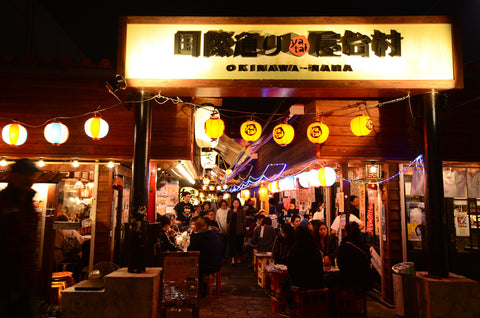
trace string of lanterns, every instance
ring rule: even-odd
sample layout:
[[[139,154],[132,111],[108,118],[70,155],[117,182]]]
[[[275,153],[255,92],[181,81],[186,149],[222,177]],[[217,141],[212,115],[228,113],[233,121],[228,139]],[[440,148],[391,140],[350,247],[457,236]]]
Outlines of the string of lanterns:
[[[3,127],[2,132],[2,138],[4,142],[12,146],[21,146],[26,142],[28,135],[27,129],[18,122],[14,121],[14,122]],[[44,129],[44,138],[53,145],[60,145],[66,142],[69,136],[69,130],[67,126],[60,121],[54,119],[46,125]],[[98,140],[105,137],[108,133],[109,129],[108,123],[95,111],[93,116],[86,121],[84,125],[84,130],[85,134],[94,140]]]
[[[321,186],[328,187],[333,185],[338,177],[335,171],[332,167],[323,167],[306,171],[312,164],[319,160],[313,160],[304,168],[295,174],[276,180],[269,182],[265,187],[265,182],[261,185],[258,191],[260,200],[264,201],[268,199],[269,193],[274,193],[282,191],[293,190],[298,188],[298,184],[302,188],[317,187]],[[341,178],[345,181],[351,183],[374,184],[380,184],[391,180],[403,173],[410,167],[417,164],[423,167],[423,156],[420,154],[404,168],[396,173],[396,174],[382,180],[372,180],[368,181],[352,180]],[[245,187],[234,191],[228,191],[232,192],[236,192],[240,191],[241,198],[245,200],[250,197],[250,190]],[[252,188],[260,183],[258,182],[252,185]]]

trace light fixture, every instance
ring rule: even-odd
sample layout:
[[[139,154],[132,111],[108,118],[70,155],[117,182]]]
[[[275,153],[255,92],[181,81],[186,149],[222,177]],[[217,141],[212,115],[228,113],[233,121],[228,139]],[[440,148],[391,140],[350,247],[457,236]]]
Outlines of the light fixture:
[[[372,163],[367,163],[365,166],[366,178],[380,178],[381,176],[381,165],[375,162],[370,162]]]
[[[72,165],[74,168],[78,168],[79,166],[80,165],[78,160],[76,159],[72,161]]]
[[[292,126],[288,124],[283,124],[283,123],[274,127],[272,134],[273,136],[274,141],[278,144],[282,146],[285,146],[289,144],[293,141],[295,132]]]
[[[109,168],[113,168],[115,164],[114,164],[113,160],[111,160],[107,163],[107,167]]]
[[[372,131],[373,127],[373,123],[370,117],[365,115],[361,115],[352,119],[350,124],[351,130],[356,136],[365,136],[369,134]]]
[[[320,184],[321,185],[327,187],[331,186],[335,183],[336,179],[336,174],[334,169],[329,167],[323,167],[318,170],[318,177]]]
[[[45,165],[45,163],[43,159],[41,158],[37,161],[36,165],[41,168],[42,167],[46,166]]]
[[[267,201],[268,199],[268,195],[269,193],[267,187],[263,186],[262,185],[259,189],[259,197],[261,201]]]
[[[109,130],[109,126],[107,122],[99,116],[95,115],[94,117],[90,118],[85,122],[84,126],[84,130],[87,135],[88,136],[95,140],[101,139],[107,135]]]
[[[183,176],[185,178],[192,184],[195,184],[195,180],[193,178],[183,165],[182,163],[178,163],[176,167],[176,168]]]
[[[303,172],[297,176],[298,181],[301,187],[305,188],[309,188],[310,187],[309,180],[309,172]]]
[[[17,123],[13,123],[5,126],[2,130],[2,138],[4,142],[8,144],[13,146],[17,146],[21,145],[26,142],[27,136],[27,130],[21,125]]]
[[[307,137],[309,141],[315,144],[320,144],[326,141],[329,135],[329,127],[321,122],[315,122],[311,124],[310,124],[307,129]]]
[[[54,121],[45,126],[44,132],[44,136],[46,140],[54,145],[58,145],[62,144],[66,142],[69,136],[69,131],[67,126],[60,122],[56,121]]]
[[[253,142],[257,141],[260,137],[262,133],[262,129],[261,125],[257,122],[253,120],[249,120],[241,124],[240,131],[241,135],[244,140],[248,142]]]
[[[241,191],[240,195],[243,200],[248,200],[250,197],[250,191],[249,189],[245,189]]]
[[[8,165],[8,162],[7,162],[5,157],[3,157],[0,161],[0,166],[4,167]]]
[[[218,117],[217,116],[212,114],[212,116],[205,122],[204,129],[207,136],[214,140],[219,138],[223,135],[225,127],[223,120]]]
[[[308,177],[309,183],[309,185],[312,187],[318,187],[321,185],[319,179],[318,174],[318,170],[315,169],[308,171],[309,175],[309,179]]]

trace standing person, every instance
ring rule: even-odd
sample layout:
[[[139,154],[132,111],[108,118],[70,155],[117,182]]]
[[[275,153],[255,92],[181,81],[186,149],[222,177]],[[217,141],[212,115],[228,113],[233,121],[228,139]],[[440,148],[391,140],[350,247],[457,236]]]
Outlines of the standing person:
[[[290,223],[293,227],[295,231],[300,225],[301,221],[301,219],[300,215],[296,214],[293,214],[290,219]]]
[[[276,209],[275,199],[273,198],[269,198],[268,203],[269,201],[269,215],[274,215],[278,214],[276,213],[277,207]]]
[[[312,234],[314,241],[321,252],[323,257],[324,266],[334,266],[335,264],[337,245],[336,238],[328,234],[328,229],[326,224],[322,221],[318,221],[314,226]]]
[[[231,208],[228,212],[227,217],[227,237],[229,253],[229,257],[231,258],[231,264],[240,263],[240,261],[242,254],[243,241],[245,236],[245,213],[238,198],[233,200]]]
[[[202,204],[202,208],[200,213],[199,216],[203,217],[207,216],[208,212],[212,210],[211,207],[211,205],[209,201],[206,201]]]
[[[358,218],[360,217],[359,215],[359,211],[358,206],[359,208],[359,199],[357,196],[353,195],[352,194],[349,198],[350,202],[350,214],[354,215]]]
[[[207,224],[208,229],[216,230],[217,232],[221,231],[219,229],[219,226],[216,220],[215,219],[216,216],[214,211],[213,210],[209,210],[206,216]]]
[[[194,207],[193,206],[190,202],[191,198],[191,193],[187,192],[183,192],[183,201],[176,204],[174,208],[176,212],[176,222],[179,227],[179,231],[184,231],[189,225],[190,218],[194,211]]]
[[[295,200],[293,199],[292,199],[289,204],[289,208],[286,212],[286,216],[290,218],[295,215],[299,215],[299,209],[296,208]]]
[[[8,186],[0,192],[0,254],[4,260],[0,264],[0,317],[35,317],[34,300],[37,267],[38,263],[39,235],[39,216],[33,204],[33,198],[36,192],[31,188],[39,171],[31,160],[24,158],[18,160],[11,168],[8,178]]]
[[[222,200],[220,204],[220,206],[217,210],[216,214],[215,219],[219,227],[219,229],[223,244],[223,254],[224,261],[227,257],[226,253],[227,251],[227,238],[226,234],[227,226],[227,216],[229,209],[228,204],[226,200]]]
[[[217,211],[221,206],[222,200],[223,202],[224,193],[222,192],[218,192],[217,195],[217,200],[213,202],[212,201],[211,208],[215,213],[217,213]],[[228,204],[227,205],[228,207]]]

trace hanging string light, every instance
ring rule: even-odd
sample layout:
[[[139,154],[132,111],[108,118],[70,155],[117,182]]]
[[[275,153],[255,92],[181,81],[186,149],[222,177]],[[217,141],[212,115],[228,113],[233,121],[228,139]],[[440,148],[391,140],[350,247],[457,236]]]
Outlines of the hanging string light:
[[[62,123],[58,121],[54,121],[45,126],[44,132],[44,136],[46,140],[54,145],[58,145],[62,144],[66,142],[69,136],[69,131],[67,126]]]
[[[15,146],[19,146],[26,142],[27,136],[27,130],[21,125],[17,123],[13,123],[5,126],[2,130],[2,138],[4,142],[10,145]]]

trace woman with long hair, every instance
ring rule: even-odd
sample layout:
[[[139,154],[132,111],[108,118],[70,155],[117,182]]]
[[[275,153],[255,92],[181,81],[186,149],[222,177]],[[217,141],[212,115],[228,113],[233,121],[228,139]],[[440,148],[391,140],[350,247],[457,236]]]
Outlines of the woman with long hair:
[[[335,261],[337,249],[337,242],[334,236],[328,234],[328,229],[326,223],[322,222],[323,221],[319,221],[315,223],[312,234],[315,243],[322,254],[323,258],[324,266],[335,266]]]
[[[227,212],[227,231],[226,229],[229,258],[231,258],[231,264],[240,263],[241,258],[242,254],[243,241],[245,236],[245,213],[242,207],[240,200],[237,198],[232,201],[231,209]]]
[[[281,264],[286,265],[287,258],[293,245],[294,239],[294,231],[292,226],[288,223],[281,224],[280,234],[275,238],[272,249],[272,259],[275,264]]]

